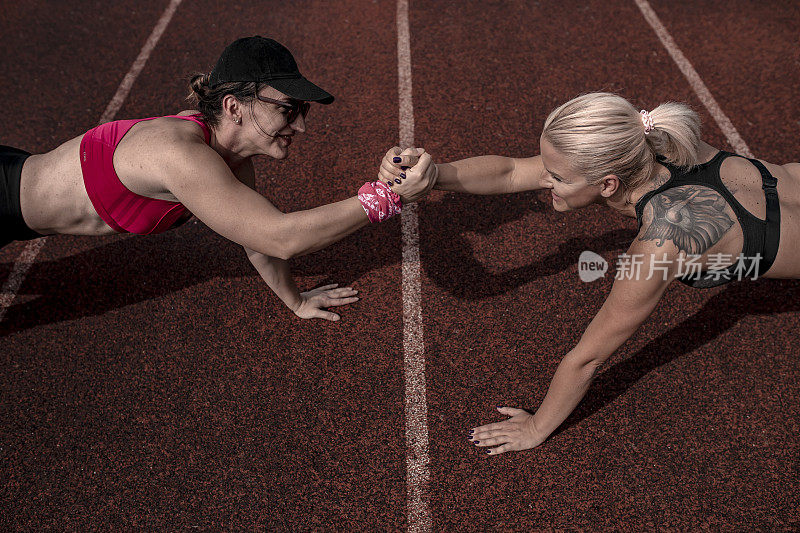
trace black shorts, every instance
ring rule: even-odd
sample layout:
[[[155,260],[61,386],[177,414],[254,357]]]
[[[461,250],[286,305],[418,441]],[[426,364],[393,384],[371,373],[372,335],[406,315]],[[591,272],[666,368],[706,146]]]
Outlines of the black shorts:
[[[29,240],[43,236],[30,229],[25,223],[22,216],[20,201],[20,187],[21,173],[24,162],[31,154],[22,150],[0,144],[0,248],[16,240]]]

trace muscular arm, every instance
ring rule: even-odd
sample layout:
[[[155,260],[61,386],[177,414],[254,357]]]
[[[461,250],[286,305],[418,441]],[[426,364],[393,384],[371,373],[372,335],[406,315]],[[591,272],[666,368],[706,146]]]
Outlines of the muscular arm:
[[[306,254],[330,245],[369,223],[366,215],[357,197],[298,212],[282,213],[265,198],[236,178],[219,155],[202,144],[175,147],[180,153],[171,157],[166,161],[170,189],[177,199],[215,232],[247,248],[269,256],[284,259]]]
[[[629,339],[650,315],[663,295],[669,283],[675,276],[675,269],[671,265],[667,272],[653,272],[650,280],[646,279],[651,273],[648,268],[654,259],[660,261],[666,252],[669,265],[676,264],[677,250],[670,246],[657,246],[636,240],[627,251],[630,256],[641,258],[643,263],[639,279],[619,279],[615,281],[611,293],[585,331],[577,345],[562,359],[552,379],[547,393],[532,421],[544,440],[565,420],[583,398],[599,368],[623,343]]]
[[[540,156],[528,158],[512,158],[490,155],[469,158],[448,163],[437,164],[438,176],[435,185],[436,189],[482,195],[501,194],[543,189],[546,172]],[[414,154],[417,149],[412,148],[401,151],[396,147],[388,152],[382,161],[378,177],[384,181],[391,181],[397,178],[402,178],[403,166],[414,165],[418,157]],[[399,155],[403,159],[397,163],[392,160]]]
[[[438,164],[439,174],[435,188],[439,189],[473,194],[486,195],[512,193],[539,189],[543,188],[542,182],[545,172],[540,156],[528,158],[511,158],[491,155],[474,157],[449,163]]]
[[[650,227],[647,222],[642,226],[638,238],[631,244],[627,253],[632,258],[636,258],[641,266],[640,272],[630,271],[631,276],[619,276],[604,304],[586,329],[577,345],[562,359],[551,381],[547,394],[533,416],[523,410],[504,407],[499,411],[513,418],[476,428],[473,436],[480,446],[498,446],[490,450],[492,454],[531,448],[540,445],[567,418],[585,395],[600,366],[628,339],[651,314],[670,282],[676,277],[678,249],[673,242],[642,239]],[[651,269],[651,265],[658,265],[658,269]],[[652,220],[652,208],[648,211]]]
[[[301,296],[296,284],[291,275],[287,260],[269,256],[246,247],[244,247],[247,257],[264,281],[289,309],[295,312],[301,303]],[[255,173],[252,161],[248,161],[239,167],[235,173],[236,178],[251,189],[255,189]]]
[[[727,203],[715,190],[695,185],[687,185],[667,190],[653,197],[645,208],[643,224],[637,237],[628,252],[629,256],[642,258],[642,279],[650,276],[649,266],[660,260],[666,271],[652,273],[652,279],[617,280],[606,302],[586,330],[578,345],[564,357],[556,372],[544,401],[534,417],[534,424],[543,434],[548,435],[563,421],[576,406],[587,390],[597,370],[636,330],[650,314],[666,289],[669,282],[678,275],[678,258],[681,253],[700,257],[721,241],[734,224],[726,209]]]
[[[286,259],[320,250],[368,224],[369,220],[357,196],[341,201],[302,211],[283,213],[274,207],[268,200],[234,177],[229,167],[218,153],[206,145],[199,136],[190,141],[167,139],[159,145],[164,155],[155,163],[164,171],[167,186],[174,196],[215,232],[243,246],[269,256]],[[392,190],[399,195],[403,202],[415,202],[427,194],[436,179],[429,154],[422,154],[414,165],[406,170],[407,178],[392,186]],[[315,186],[310,179],[308,187]]]
[[[607,300],[586,329],[578,344],[563,358],[554,375],[545,398],[533,416],[520,409],[502,408],[501,412],[513,417],[505,421],[476,428],[475,439],[480,441],[480,446],[497,446],[491,453],[532,448],[542,443],[571,413],[586,393],[598,369],[638,328],[650,315],[672,279],[682,274],[678,268],[681,254],[702,255],[721,241],[733,224],[723,199],[716,192],[700,186],[686,185],[663,192],[653,197],[645,209],[643,224],[637,237],[628,250],[628,256],[641,265],[639,274],[629,268],[627,273],[632,275],[618,277]]]

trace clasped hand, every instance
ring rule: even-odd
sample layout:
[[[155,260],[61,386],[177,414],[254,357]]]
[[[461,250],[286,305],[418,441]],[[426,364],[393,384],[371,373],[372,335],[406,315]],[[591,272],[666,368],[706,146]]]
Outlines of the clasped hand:
[[[425,196],[434,186],[438,177],[438,169],[432,161],[430,154],[426,153],[424,148],[409,148],[402,150],[398,147],[393,147],[384,155],[378,175],[378,179],[390,187],[393,191],[399,195],[403,203],[416,202]]]

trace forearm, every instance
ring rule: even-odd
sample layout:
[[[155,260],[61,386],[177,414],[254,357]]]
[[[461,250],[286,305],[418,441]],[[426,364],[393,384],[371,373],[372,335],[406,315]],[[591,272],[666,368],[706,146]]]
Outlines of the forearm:
[[[551,434],[570,414],[578,405],[586,393],[599,368],[618,348],[632,336],[647,315],[628,315],[617,312],[615,321],[609,320],[610,312],[608,308],[603,308],[589,325],[576,346],[561,361],[553,377],[545,398],[534,416],[534,423],[537,429],[546,436]]]
[[[369,220],[360,202],[356,196],[346,200],[322,206],[308,210],[295,212],[284,215],[282,230],[284,243],[284,251],[282,258],[286,259],[307,254],[322,249],[369,224]]]
[[[571,351],[560,363],[552,379],[547,393],[542,403],[534,416],[534,423],[537,429],[544,437],[548,436],[560,426],[577,406],[585,395],[599,366],[599,362],[593,360],[587,363],[584,359],[578,357]]]
[[[294,311],[298,308],[301,302],[300,293],[292,277],[287,261],[279,258],[270,257],[252,250],[246,249],[248,258],[259,274],[270,288],[284,303],[290,309]]]
[[[514,162],[513,158],[489,155],[469,158],[449,163],[438,164],[439,175],[435,188],[442,190],[482,195],[501,194],[515,192],[513,185]]]

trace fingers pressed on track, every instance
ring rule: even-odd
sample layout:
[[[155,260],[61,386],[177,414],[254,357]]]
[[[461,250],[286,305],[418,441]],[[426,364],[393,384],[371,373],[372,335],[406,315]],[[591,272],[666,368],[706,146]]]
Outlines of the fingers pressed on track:
[[[320,310],[314,317],[319,318],[331,321],[336,321],[340,320],[340,316],[334,313],[328,311],[324,311]]]
[[[330,299],[325,302],[325,306],[341,306],[357,302],[360,299],[357,297],[352,297],[350,298],[342,298]]]
[[[486,447],[499,445],[507,443],[511,441],[511,437],[507,435],[501,435],[501,436],[486,438],[474,442],[475,445],[479,447]]]
[[[512,451],[516,449],[510,444],[503,444],[503,445],[488,449],[486,452],[487,455],[498,455],[508,451]]]
[[[328,294],[336,297],[352,295],[358,293],[358,291],[353,289],[350,287],[342,287],[344,288],[333,289],[328,291]]]
[[[496,408],[501,413],[512,417],[521,414],[528,413],[523,409],[508,407],[501,407]]]
[[[504,428],[504,422],[499,422],[490,424],[473,428],[472,427],[472,431],[476,434],[481,433],[490,432],[494,430],[500,430]]]
[[[509,431],[513,431],[513,427],[502,427],[504,428],[499,428],[491,430],[485,431],[476,431],[473,438],[486,438],[498,436],[500,435],[504,435],[509,433]]]

